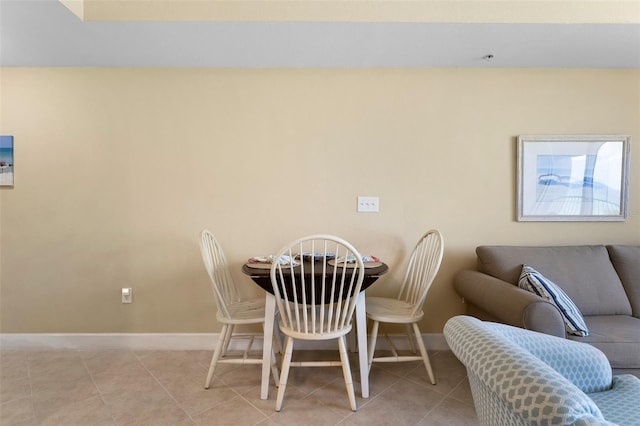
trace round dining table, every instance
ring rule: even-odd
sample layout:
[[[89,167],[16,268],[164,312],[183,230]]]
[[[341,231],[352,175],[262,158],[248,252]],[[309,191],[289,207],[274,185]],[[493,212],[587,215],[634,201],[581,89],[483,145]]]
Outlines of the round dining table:
[[[265,263],[245,263],[242,267],[242,272],[250,277],[252,281],[265,290],[265,316],[262,373],[261,386],[261,399],[267,399],[268,395],[272,347],[275,318],[276,304],[270,277],[271,264]],[[365,290],[377,281],[379,277],[388,271],[388,266],[382,262],[365,262],[363,283],[357,299],[355,315],[359,366],[361,382],[361,392],[362,398],[368,398],[369,394],[367,336]]]

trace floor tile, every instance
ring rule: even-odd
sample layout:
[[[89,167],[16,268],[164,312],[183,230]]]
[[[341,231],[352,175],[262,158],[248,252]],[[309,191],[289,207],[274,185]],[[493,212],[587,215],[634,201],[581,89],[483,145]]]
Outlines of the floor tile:
[[[18,399],[13,399],[9,402],[4,403],[0,405],[0,425],[26,426],[30,426],[39,424],[36,420],[35,413],[33,406],[33,402],[31,398],[22,398]]]
[[[238,395],[234,398],[223,402],[215,406],[215,408],[203,412],[192,417],[197,425],[223,425],[250,426],[266,420],[267,416],[247,401]]]
[[[28,371],[26,358],[23,353],[14,351],[0,351],[0,380],[3,380],[20,379],[28,377]]]
[[[138,386],[133,386],[116,390],[102,395],[110,411],[115,418],[118,424],[152,424],[153,421],[160,421],[164,424],[170,424],[170,422],[178,423],[188,417],[186,414],[174,399],[157,383],[153,383],[153,378],[149,378]]]
[[[29,378],[26,374],[24,377],[6,378],[0,379],[0,403],[5,403],[17,399],[30,398],[32,394],[31,389],[31,383]]]
[[[205,390],[204,385],[212,351],[140,351],[118,350],[76,351],[12,351],[0,351],[0,426],[32,426],[41,425],[88,426],[169,425],[173,426],[218,425],[396,425],[476,425],[477,421],[465,369],[449,351],[432,351],[430,355],[437,382],[435,386],[429,382],[424,366],[420,361],[404,363],[374,363],[370,373],[370,398],[362,399],[357,354],[349,353],[358,411],[351,412],[341,367],[292,367],[281,411],[275,412],[277,388],[271,380],[268,400],[260,399],[261,366],[255,365],[220,364],[216,369],[210,388]],[[337,351],[295,350],[293,360],[338,359]]]
[[[159,379],[160,383],[164,388],[176,401],[188,415],[195,415],[202,412],[225,403],[226,402],[237,397],[238,393],[228,386],[220,384],[214,381],[208,390],[204,388],[204,373],[198,372],[197,374],[191,373],[180,376],[167,377]]]
[[[298,398],[292,395],[287,395],[284,399],[282,407],[280,412],[275,412],[269,418],[278,425],[310,425],[312,426],[333,425],[337,424],[352,413],[348,405],[345,405],[344,413],[340,414],[328,409],[324,405],[318,404],[313,398]]]
[[[406,380],[401,380],[377,396],[359,410],[357,414],[349,417],[344,423],[348,425],[390,424],[399,425],[415,425],[432,409],[438,405],[446,397],[425,386]]]
[[[478,424],[474,407],[471,405],[460,402],[446,397],[442,402],[428,413],[421,421],[417,423],[420,426],[449,426],[453,425],[460,426],[473,426]]]
[[[47,415],[39,418],[39,423],[43,425],[66,425],[64,426],[81,425],[115,426],[116,423],[109,410],[100,397],[93,398],[72,402],[67,405],[59,407],[58,410],[49,412]]]

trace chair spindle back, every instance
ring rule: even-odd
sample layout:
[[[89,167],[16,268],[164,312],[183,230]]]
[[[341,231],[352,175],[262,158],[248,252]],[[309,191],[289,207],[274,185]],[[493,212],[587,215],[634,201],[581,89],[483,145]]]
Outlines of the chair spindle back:
[[[296,240],[278,252],[276,259],[296,259],[298,264],[284,264],[276,260],[271,269],[271,278],[278,309],[281,316],[281,325],[297,333],[317,336],[338,333],[351,326],[351,322],[364,276],[364,266],[361,255],[351,244],[341,238],[329,235],[313,235]]]
[[[417,243],[411,255],[403,283],[397,299],[414,305],[413,314],[417,313],[422,307],[426,298],[428,291],[436,276],[440,267],[443,256],[444,249],[443,238],[441,234],[438,230],[428,230],[420,239]]]
[[[235,284],[231,276],[223,250],[214,236],[210,231],[204,230],[201,234],[201,252],[204,264],[210,278],[212,290],[214,294],[219,313],[224,317],[230,319],[231,315],[228,306],[240,300]]]

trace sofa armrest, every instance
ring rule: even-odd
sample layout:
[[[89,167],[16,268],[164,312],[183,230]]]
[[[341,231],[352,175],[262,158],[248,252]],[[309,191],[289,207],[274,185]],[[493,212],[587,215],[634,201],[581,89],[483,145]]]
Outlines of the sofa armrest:
[[[612,372],[610,364],[606,356],[598,349],[590,345],[566,339],[512,327],[504,324],[492,323],[485,323],[486,326],[520,346],[555,370],[585,393],[601,392],[610,390],[612,382]]]
[[[560,337],[566,337],[564,321],[562,315],[556,306],[534,294],[520,288],[510,283],[477,271],[466,270],[458,273],[454,279],[454,287],[458,294],[464,298],[466,302],[493,316],[501,322],[510,325]]]

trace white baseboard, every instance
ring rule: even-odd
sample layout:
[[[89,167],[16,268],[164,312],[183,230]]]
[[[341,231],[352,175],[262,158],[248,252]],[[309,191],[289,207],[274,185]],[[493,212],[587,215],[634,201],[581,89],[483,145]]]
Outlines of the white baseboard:
[[[219,333],[75,333],[60,334],[38,333],[18,334],[14,333],[2,333],[0,337],[0,348],[4,350],[94,350],[117,349],[142,350],[213,350],[219,337]],[[442,333],[428,333],[422,335],[426,348],[432,350],[450,350]],[[397,349],[408,349],[407,339],[400,336],[390,336]],[[314,342],[313,347],[319,350],[335,348],[334,342]],[[383,336],[379,336],[376,347],[382,349],[386,346]],[[235,345],[233,339],[231,348],[244,348],[241,340]],[[301,342],[295,346],[301,349],[311,346]],[[256,348],[261,347],[261,341],[257,341]]]
[[[147,350],[157,349],[162,350],[187,350],[214,349],[219,333],[62,333],[58,334],[40,333],[28,333],[24,334],[2,333],[0,337],[0,347],[5,350],[10,349],[37,350],[49,349],[54,350],[93,350],[116,349]]]

